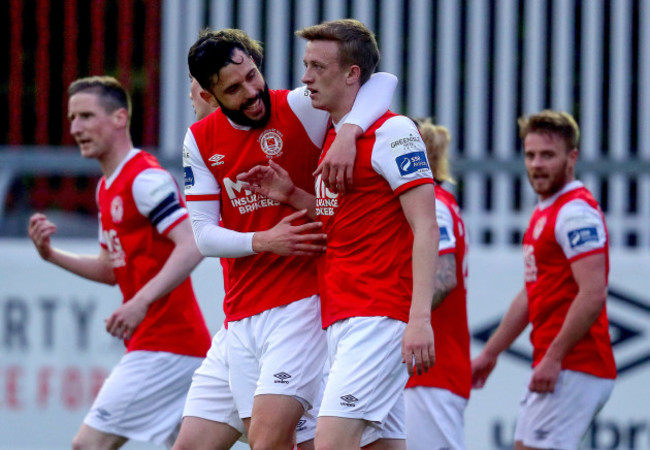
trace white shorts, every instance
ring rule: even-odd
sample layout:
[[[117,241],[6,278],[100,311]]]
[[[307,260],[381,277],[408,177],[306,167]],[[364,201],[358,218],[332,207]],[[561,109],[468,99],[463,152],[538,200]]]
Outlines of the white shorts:
[[[125,437],[129,439],[152,442],[158,445],[173,443],[180,424],[183,405],[192,379],[192,375],[201,362],[202,358],[164,352],[142,351],[133,351],[125,354],[104,382],[89,412],[84,420],[85,424],[99,431]]]
[[[368,445],[367,434],[373,434],[379,438],[404,439],[406,434],[403,391],[408,379],[407,369],[402,362],[401,349],[402,339],[406,323],[386,317],[354,317],[336,322],[327,328],[329,356],[331,363],[329,375],[318,417],[327,416],[360,419],[370,422],[362,440],[362,445]]]
[[[327,353],[326,333],[322,330],[319,295],[311,297],[265,311],[257,315],[229,323],[227,338],[228,363],[230,368],[230,384],[240,418],[251,418],[254,396],[268,394],[292,396],[302,403],[306,410],[311,409],[316,401],[322,380],[322,372]]]
[[[446,389],[420,386],[405,389],[407,440],[407,449],[412,450],[431,450],[446,449],[465,450],[464,427],[464,412],[468,402],[465,398],[457,395]]]
[[[246,430],[235,406],[229,383],[229,369],[227,361],[226,335],[227,331],[223,326],[213,337],[212,343],[207,355],[200,367],[195,371],[187,397],[183,417],[190,416],[227,424],[241,433],[240,441],[247,442]],[[297,444],[313,439],[315,435],[317,407],[315,411],[310,411],[311,415],[304,415],[296,426]],[[317,403],[319,408],[322,391]]]
[[[227,360],[226,337],[227,330],[223,326],[213,337],[211,347],[201,365],[194,374],[191,386],[187,395],[183,417],[190,416],[227,424],[241,433],[245,434],[245,427],[237,411],[229,383],[229,369]]]
[[[521,441],[527,446],[538,448],[551,448],[561,450],[573,450],[578,448],[581,438],[587,430],[592,420],[608,399],[613,389],[614,380],[596,377],[585,373],[567,370],[561,370],[554,392],[543,394],[531,392],[527,388],[521,402],[518,420],[515,431],[515,441]]]

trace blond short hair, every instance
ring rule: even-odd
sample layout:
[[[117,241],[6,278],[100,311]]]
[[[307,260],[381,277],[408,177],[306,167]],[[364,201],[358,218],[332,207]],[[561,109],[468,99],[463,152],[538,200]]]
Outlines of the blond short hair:
[[[449,147],[451,140],[451,136],[449,130],[443,126],[433,124],[430,118],[424,118],[422,119],[413,119],[416,124],[424,142],[426,147],[427,157],[435,180],[439,182],[447,181],[453,184],[455,181],[450,172],[449,163]]]

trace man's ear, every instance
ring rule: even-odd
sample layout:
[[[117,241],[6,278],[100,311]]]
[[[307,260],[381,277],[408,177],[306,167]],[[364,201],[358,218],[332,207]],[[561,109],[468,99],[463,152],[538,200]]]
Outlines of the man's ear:
[[[111,114],[113,119],[113,121],[116,125],[117,126],[121,128],[126,127],[128,127],[129,120],[128,113],[127,109],[123,108],[118,108]]]
[[[211,106],[215,108],[219,107],[220,106],[212,94],[205,90],[201,90],[199,95],[203,100]]]
[[[361,75],[361,70],[359,66],[357,65],[351,65],[348,70],[348,73],[346,79],[346,83],[350,85],[353,84],[358,83],[360,79]]]

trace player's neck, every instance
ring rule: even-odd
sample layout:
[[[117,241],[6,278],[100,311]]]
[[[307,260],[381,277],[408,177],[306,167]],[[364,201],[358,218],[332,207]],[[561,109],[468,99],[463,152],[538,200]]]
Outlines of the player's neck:
[[[133,147],[132,141],[128,137],[115,142],[114,142],[112,147],[103,157],[99,159],[100,164],[103,175],[107,178],[111,176]]]
[[[356,89],[350,89],[340,100],[329,112],[333,123],[338,124],[341,120],[344,117],[351,111],[355,101],[358,92],[358,88]]]

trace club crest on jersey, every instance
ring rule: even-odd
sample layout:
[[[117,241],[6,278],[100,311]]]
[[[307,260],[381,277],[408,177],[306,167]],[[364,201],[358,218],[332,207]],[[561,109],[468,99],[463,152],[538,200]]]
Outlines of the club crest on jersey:
[[[119,223],[122,221],[124,210],[123,201],[120,195],[113,198],[111,205],[111,218],[114,223]]]
[[[268,129],[263,132],[258,139],[262,150],[266,155],[270,159],[277,157],[281,155],[282,151],[283,144],[282,133],[276,129]]]
[[[533,239],[537,240],[541,234],[546,224],[546,217],[541,217],[535,224],[534,228],[533,229]]]

